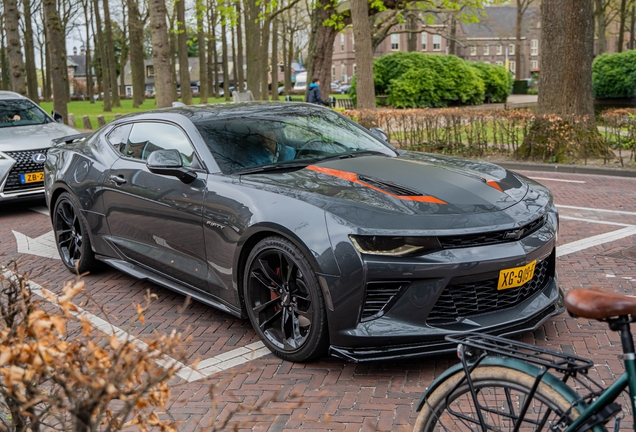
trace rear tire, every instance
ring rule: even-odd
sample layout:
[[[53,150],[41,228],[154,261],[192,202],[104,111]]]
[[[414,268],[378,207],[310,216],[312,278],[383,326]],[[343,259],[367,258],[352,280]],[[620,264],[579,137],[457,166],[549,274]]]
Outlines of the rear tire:
[[[475,368],[471,375],[481,412],[488,430],[506,431],[515,429],[515,422],[513,416],[519,413],[535,381],[535,377],[509,368],[493,366],[484,366]],[[455,386],[465,375],[462,370],[445,381],[431,393],[420,412],[414,428],[414,432],[477,430],[481,430],[477,413],[468,385],[465,381],[457,390],[450,394]],[[564,424],[571,424],[580,414],[574,409],[570,410],[571,404],[558,392],[541,381],[518,430],[549,430],[553,425],[560,424],[559,420],[564,413],[568,413]],[[558,430],[566,429],[559,426]]]
[[[307,361],[325,355],[328,345],[328,336],[326,312],[323,296],[317,277],[308,261],[300,250],[288,240],[281,237],[268,237],[257,244],[252,250],[247,259],[243,281],[243,293],[247,314],[253,327],[265,345],[276,355],[282,359],[297,362]]]
[[[96,270],[100,267],[91,246],[88,229],[80,211],[80,207],[73,196],[69,192],[64,192],[59,197],[55,204],[53,211],[52,220],[56,243],[61,260],[68,270],[77,274],[82,274],[86,272]]]

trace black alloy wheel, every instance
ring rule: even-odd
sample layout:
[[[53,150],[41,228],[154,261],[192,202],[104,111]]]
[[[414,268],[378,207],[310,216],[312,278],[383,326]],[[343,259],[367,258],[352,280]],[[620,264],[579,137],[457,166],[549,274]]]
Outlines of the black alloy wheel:
[[[328,339],[323,295],[319,287],[317,278],[303,254],[290,242],[283,238],[271,237],[262,241],[253,249],[248,257],[244,281],[244,296],[247,313],[253,326],[263,341],[274,354],[286,360],[295,361],[306,361],[324,354],[326,350]]]
[[[81,274],[94,269],[98,266],[94,254],[91,248],[90,241],[87,228],[79,212],[79,207],[70,193],[63,193],[56,202],[53,215],[53,225],[57,247],[62,261],[69,270],[75,273]]]

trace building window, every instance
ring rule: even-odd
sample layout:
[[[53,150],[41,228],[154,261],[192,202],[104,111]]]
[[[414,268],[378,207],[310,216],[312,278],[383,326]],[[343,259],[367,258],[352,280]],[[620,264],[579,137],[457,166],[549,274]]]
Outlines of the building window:
[[[531,42],[531,55],[534,56],[535,56],[539,54],[539,41],[536,39],[532,39]]]
[[[154,77],[154,66],[150,65],[146,67],[146,73],[148,78]]]
[[[503,62],[501,61],[497,61],[496,60],[495,65],[499,66],[503,66]]]
[[[427,42],[428,36],[425,32],[421,34],[421,39],[422,51],[427,51]]]
[[[539,69],[539,62],[536,60],[532,60],[531,63],[531,67],[532,71],[540,70]]]
[[[356,69],[356,64],[353,64],[353,75],[356,75],[357,70]]]
[[[355,44],[354,35],[352,31],[351,36],[351,42],[352,52],[355,52]]]
[[[332,79],[330,80],[335,81],[336,79],[336,67],[332,65]]]
[[[470,46],[470,55],[472,56],[476,56],[477,54],[477,47],[475,46]]]
[[[126,86],[126,95],[131,96],[132,94],[132,87]]]
[[[513,75],[516,75],[516,62],[514,61],[510,61],[509,64],[509,71],[513,73]]]
[[[490,64],[490,61],[485,61],[482,63],[489,64]]]
[[[489,45],[484,45],[483,48],[483,55],[489,55]]]
[[[346,67],[345,63],[344,65],[343,63],[341,66],[341,82],[347,82]]]
[[[433,51],[441,51],[441,36],[439,35],[433,35]]]
[[[345,36],[342,32],[340,35],[340,44],[341,52],[344,52],[345,50]]]
[[[515,55],[515,44],[509,44],[509,55]]]
[[[399,34],[392,34],[391,37],[391,50],[395,51],[399,50]]]
[[[496,47],[496,54],[498,55],[502,55],[503,53],[503,48],[501,44],[498,44]]]

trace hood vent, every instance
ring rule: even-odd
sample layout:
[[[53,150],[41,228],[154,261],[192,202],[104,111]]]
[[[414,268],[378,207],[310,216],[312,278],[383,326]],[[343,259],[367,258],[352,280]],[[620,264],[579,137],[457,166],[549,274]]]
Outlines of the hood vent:
[[[383,181],[366,176],[362,175],[358,175],[358,180],[376,188],[380,189],[390,194],[397,196],[423,196],[421,192],[414,191],[403,186]]]

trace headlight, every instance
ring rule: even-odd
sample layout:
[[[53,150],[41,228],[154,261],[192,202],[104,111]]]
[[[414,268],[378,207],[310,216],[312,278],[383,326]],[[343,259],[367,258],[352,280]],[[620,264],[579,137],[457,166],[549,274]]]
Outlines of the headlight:
[[[390,256],[396,256],[419,255],[436,251],[442,249],[439,240],[435,237],[408,237],[351,235],[350,239],[358,251],[363,254]]]

